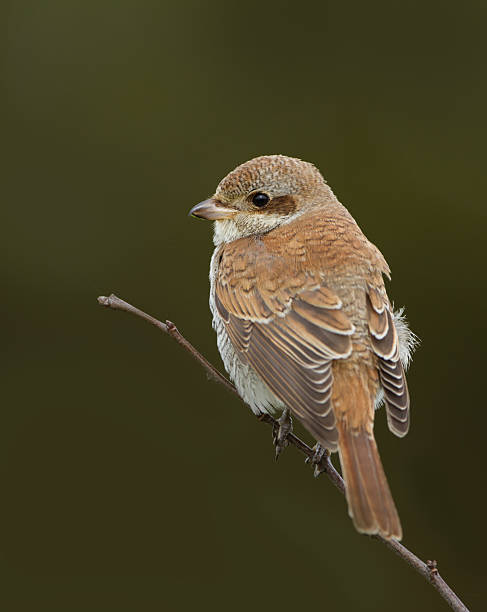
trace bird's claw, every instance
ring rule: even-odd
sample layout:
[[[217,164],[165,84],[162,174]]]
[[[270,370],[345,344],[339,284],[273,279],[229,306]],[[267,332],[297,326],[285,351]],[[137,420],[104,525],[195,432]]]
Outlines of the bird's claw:
[[[276,462],[282,451],[287,447],[289,443],[287,438],[292,431],[292,420],[288,410],[285,408],[280,418],[276,420],[273,426],[273,443],[275,447],[275,456]]]
[[[330,454],[329,451],[318,443],[313,447],[314,453],[313,458],[307,457],[305,460],[306,463],[310,463],[314,468],[313,476],[316,478],[325,471],[323,463],[323,457],[329,457]]]

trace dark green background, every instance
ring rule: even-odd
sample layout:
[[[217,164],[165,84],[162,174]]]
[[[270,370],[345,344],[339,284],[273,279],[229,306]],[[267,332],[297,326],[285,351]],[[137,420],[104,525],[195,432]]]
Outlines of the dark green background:
[[[294,448],[274,463],[270,432],[223,389],[207,382],[204,372],[169,339],[135,318],[99,308],[95,297],[112,291],[158,317],[173,319],[186,336],[220,368],[207,302],[211,226],[186,217],[189,207],[211,194],[219,179],[239,163],[259,154],[284,153],[315,162],[369,237],[384,252],[394,272],[390,293],[397,305],[407,304],[409,320],[423,342],[409,375],[413,409],[412,430],[404,441],[390,436],[380,413],[376,429],[382,456],[402,518],[406,544],[424,559],[437,558],[441,572],[473,609],[481,609],[486,593],[483,545],[485,517],[485,299],[485,107],[485,2],[198,2],[30,0],[4,3],[2,139],[7,157],[2,165],[2,231],[6,251],[2,300],[5,354],[0,451],[1,487],[1,596],[6,611],[133,611],[209,609],[222,610],[445,610],[446,606],[429,585],[381,545],[355,533],[342,498],[325,479],[316,482]]]

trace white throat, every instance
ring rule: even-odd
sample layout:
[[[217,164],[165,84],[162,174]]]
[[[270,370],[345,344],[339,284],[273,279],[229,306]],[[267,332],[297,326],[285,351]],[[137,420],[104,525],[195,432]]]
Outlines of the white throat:
[[[229,243],[244,237],[266,233],[282,225],[292,221],[305,212],[301,210],[291,215],[286,217],[276,214],[255,215],[249,214],[239,214],[231,219],[216,221],[214,225],[214,236],[213,240],[216,247],[224,243]]]

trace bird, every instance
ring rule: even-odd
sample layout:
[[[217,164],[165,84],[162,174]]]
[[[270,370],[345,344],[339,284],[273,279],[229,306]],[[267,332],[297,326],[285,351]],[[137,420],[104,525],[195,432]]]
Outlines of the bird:
[[[238,392],[256,415],[280,414],[275,440],[277,454],[284,448],[295,416],[316,441],[315,465],[325,453],[338,452],[344,481],[349,514],[358,532],[398,540],[402,538],[401,523],[380,458],[373,430],[376,407],[384,403],[389,430],[398,437],[406,436],[410,422],[410,399],[405,375],[416,341],[401,310],[395,313],[385,289],[384,276],[390,279],[390,269],[380,250],[367,239],[347,209],[339,201],[315,165],[286,155],[262,155],[239,165],[220,181],[213,196],[192,207],[189,216],[214,221],[214,250],[210,264],[210,306],[221,359]]]

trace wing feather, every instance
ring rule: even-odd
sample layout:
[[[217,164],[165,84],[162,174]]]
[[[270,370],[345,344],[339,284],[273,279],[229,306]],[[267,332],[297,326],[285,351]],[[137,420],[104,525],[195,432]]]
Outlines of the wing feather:
[[[336,450],[338,437],[331,402],[333,380],[331,360],[345,358],[351,355],[354,327],[344,312],[341,300],[324,282],[320,275],[307,275],[292,271],[283,259],[249,260],[248,250],[235,251],[235,244],[228,256],[223,252],[215,285],[215,303],[234,349],[249,363],[276,396],[297,416],[320,443],[331,450]],[[247,257],[245,265],[241,263]]]
[[[379,377],[383,388],[389,429],[397,436],[402,437],[408,433],[410,421],[410,399],[404,369],[400,360],[399,341],[392,314],[391,308],[385,292],[381,292],[375,287],[369,285],[367,296],[367,309],[369,330],[373,349],[378,358]]]

